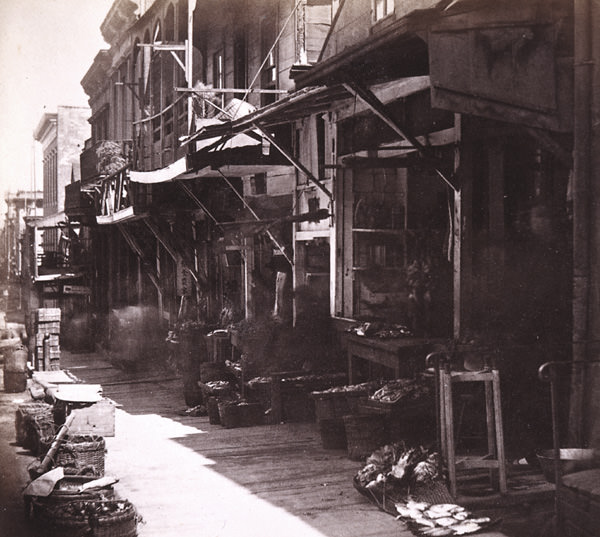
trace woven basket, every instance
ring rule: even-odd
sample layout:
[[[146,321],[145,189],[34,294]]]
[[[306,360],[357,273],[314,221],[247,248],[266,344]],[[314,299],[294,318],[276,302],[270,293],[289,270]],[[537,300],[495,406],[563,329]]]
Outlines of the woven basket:
[[[385,418],[383,414],[374,414],[370,415],[348,415],[343,417],[347,442],[347,448],[348,458],[352,460],[359,460],[363,459],[369,455],[376,449],[386,443]]]
[[[261,403],[245,402],[238,404],[239,424],[242,427],[246,427],[262,425],[264,412]]]
[[[21,445],[29,449],[33,448],[37,442],[35,440],[35,428],[36,418],[39,418],[39,422],[49,422],[54,428],[53,413],[53,409],[52,405],[42,402],[30,402],[19,405],[15,413],[15,420],[16,440],[17,444]]]
[[[135,537],[137,533],[137,515],[132,504],[126,500],[78,500],[56,506],[40,507],[39,516],[36,520],[41,533],[47,537]]]
[[[333,418],[335,419],[329,419],[319,420],[318,425],[321,438],[322,446],[325,449],[347,449],[347,443],[345,427],[343,419]]]
[[[220,422],[223,427],[228,428],[234,428],[240,426],[240,417],[238,405],[230,401],[224,401],[218,403],[219,415]]]
[[[65,475],[86,475],[98,477],[104,476],[105,445],[104,438],[97,436],[77,436],[73,437],[68,437],[60,446],[58,452],[55,456],[54,461],[54,466],[63,466]]]
[[[137,514],[132,504],[126,500],[121,502],[112,502],[123,506],[123,509],[113,513],[101,514],[97,516],[91,516],[89,522],[92,529],[92,533],[93,537],[135,537],[137,534]]]
[[[349,391],[345,393],[348,410],[347,414],[359,414],[359,405],[368,399],[368,395],[367,391],[360,391],[356,390],[354,391]]]
[[[314,401],[315,407],[315,415],[318,422],[324,420],[341,419],[343,416],[351,413],[347,401],[345,392],[314,392],[310,395]]]
[[[49,509],[53,510],[60,506],[73,501],[79,501],[108,500],[114,498],[114,489],[111,487],[100,489],[90,489],[83,492],[78,492],[78,488],[84,484],[97,478],[94,477],[76,476],[69,476],[60,480],[53,491],[47,496],[25,496],[25,506],[27,517],[34,520],[39,518],[44,511]]]

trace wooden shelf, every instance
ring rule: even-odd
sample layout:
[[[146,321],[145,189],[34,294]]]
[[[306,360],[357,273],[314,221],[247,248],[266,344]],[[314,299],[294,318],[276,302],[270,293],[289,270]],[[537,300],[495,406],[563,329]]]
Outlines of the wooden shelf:
[[[354,271],[359,271],[376,270],[397,271],[402,271],[404,267],[398,266],[385,266],[371,265],[373,266],[363,267],[352,267],[353,272]]]
[[[370,233],[383,234],[398,235],[402,235],[406,233],[406,230],[396,229],[372,228],[353,228],[352,232],[361,233]]]

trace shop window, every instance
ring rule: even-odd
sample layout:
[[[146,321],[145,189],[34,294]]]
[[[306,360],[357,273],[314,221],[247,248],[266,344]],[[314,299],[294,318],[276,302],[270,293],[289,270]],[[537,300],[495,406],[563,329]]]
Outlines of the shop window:
[[[422,170],[383,168],[349,170],[346,185],[351,188],[348,198],[348,209],[352,212],[350,229],[344,232],[343,246],[344,266],[341,273],[343,289],[342,315],[363,320],[377,320],[409,326],[415,333],[440,334],[447,332],[449,324],[449,285],[451,281],[445,246],[447,239],[447,201],[444,186],[434,175]]]

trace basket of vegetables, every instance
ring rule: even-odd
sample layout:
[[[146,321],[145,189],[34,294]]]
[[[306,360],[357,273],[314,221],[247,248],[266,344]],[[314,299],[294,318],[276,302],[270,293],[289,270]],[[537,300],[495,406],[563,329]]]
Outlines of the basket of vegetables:
[[[78,500],[55,506],[49,506],[41,507],[36,521],[41,532],[46,537],[135,537],[137,533],[137,526],[138,518],[134,506],[127,500]]]
[[[83,476],[64,476],[55,486],[54,490],[47,496],[24,496],[26,514],[28,518],[34,520],[40,517],[44,518],[44,513],[74,501],[91,500],[109,500],[114,498],[114,490],[111,484],[96,488],[87,488],[83,490],[89,484],[93,482],[96,478]]]

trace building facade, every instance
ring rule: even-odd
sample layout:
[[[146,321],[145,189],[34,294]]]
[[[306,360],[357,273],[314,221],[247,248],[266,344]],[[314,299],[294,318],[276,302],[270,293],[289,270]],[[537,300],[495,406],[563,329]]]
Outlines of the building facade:
[[[351,0],[155,2],[147,6],[123,0],[114,3],[101,28],[111,48],[100,52],[82,82],[92,108],[91,165],[82,163],[81,195],[94,201],[96,251],[95,310],[108,318],[112,310],[135,304],[152,306],[164,327],[192,318],[222,326],[221,313],[237,319],[276,314],[297,322],[302,316],[301,296],[329,312],[344,348],[353,343],[345,330],[358,323],[375,322],[390,330],[409,330],[415,343],[393,350],[399,355],[423,360],[430,342],[482,343],[501,352],[513,442],[548,441],[549,406],[537,381],[537,368],[545,361],[577,362],[572,389],[573,434],[581,445],[598,442],[598,423],[585,408],[597,408],[597,382],[590,339],[597,323],[592,297],[598,284],[588,240],[597,233],[586,193],[595,194],[589,138],[589,75],[577,74],[577,60],[593,57],[595,48],[587,50],[577,29],[587,20],[577,2],[503,2]],[[377,344],[363,354],[357,377],[387,373]],[[527,403],[533,385],[541,407]],[[296,300],[286,299],[293,287]]]

